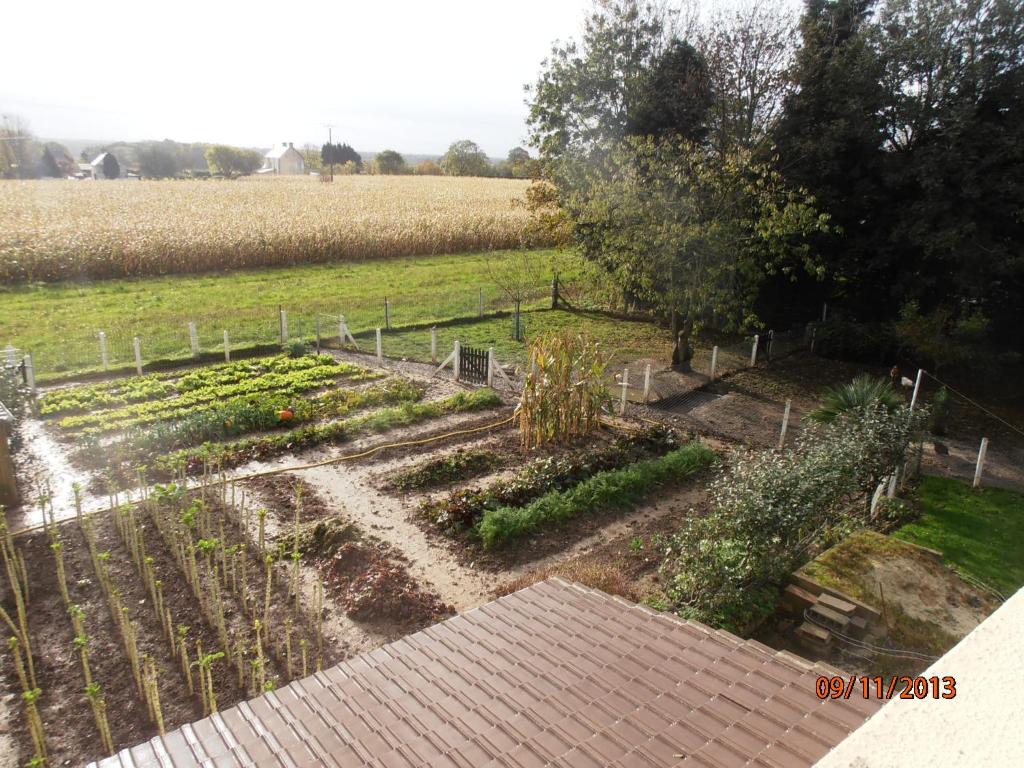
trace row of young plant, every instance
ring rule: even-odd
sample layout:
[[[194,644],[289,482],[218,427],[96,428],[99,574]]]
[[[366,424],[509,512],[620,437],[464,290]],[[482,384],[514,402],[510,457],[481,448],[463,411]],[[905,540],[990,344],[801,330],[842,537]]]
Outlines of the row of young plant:
[[[0,505],[0,549],[9,586],[15,605],[14,617],[0,604],[0,619],[11,633],[7,640],[7,644],[21,689],[21,699],[28,728],[33,747],[33,756],[27,765],[34,767],[45,765],[47,758],[46,738],[42,719],[39,712],[39,701],[43,693],[39,686],[35,668],[32,639],[30,635],[28,618],[29,588],[28,573],[23,555],[16,549],[12,535]]]
[[[139,426],[182,418],[218,405],[226,401],[240,401],[270,395],[286,398],[317,390],[341,380],[352,382],[381,378],[383,374],[340,364],[336,366],[321,366],[288,373],[273,373],[236,383],[198,389],[164,399],[130,404],[109,409],[95,409],[88,412],[64,417],[57,423],[62,431],[73,435],[86,434],[102,434]]]
[[[365,434],[380,432],[428,421],[449,414],[474,412],[499,407],[502,403],[501,398],[493,390],[481,389],[470,393],[460,392],[441,400],[426,402],[407,402],[367,414],[321,424],[312,424],[277,434],[255,437],[230,443],[207,443],[198,448],[181,450],[159,456],[153,464],[153,470],[159,478],[167,479],[181,475],[192,476],[200,474],[210,465],[223,469],[233,468],[254,460],[261,460],[286,453],[296,453],[306,449],[326,444],[339,444]]]
[[[600,473],[621,468],[637,462],[665,455],[679,446],[679,438],[673,431],[660,427],[652,427],[635,434],[617,437],[612,443],[600,448],[580,449],[564,455],[539,458],[530,462],[512,478],[495,482],[484,488],[470,488],[454,492],[441,499],[423,501],[418,513],[432,524],[448,534],[458,534],[474,529],[487,511],[505,507],[520,507],[548,493],[566,490]]]
[[[423,491],[465,480],[490,472],[500,467],[504,462],[503,457],[495,451],[480,449],[456,450],[450,454],[425,461],[391,475],[384,480],[387,488],[400,491],[418,490]]]
[[[578,516],[631,507],[650,497],[667,483],[684,480],[712,462],[715,457],[714,452],[699,442],[693,442],[660,457],[640,461],[618,469],[601,471],[566,490],[554,490],[523,506],[506,506],[486,510],[475,529],[476,534],[486,547],[496,547],[542,531],[547,528]]]
[[[763,451],[741,454],[710,486],[711,511],[706,515],[689,515],[679,530],[662,543],[666,554],[660,570],[666,586],[666,606],[685,617],[740,631],[747,629],[772,612],[781,582],[807,558],[810,547],[837,540],[854,528],[872,523],[869,516],[871,496],[880,481],[904,461],[910,443],[928,416],[922,407],[912,412],[904,405],[876,403],[838,413],[825,423],[809,423],[793,447],[782,452]]]
[[[338,363],[328,355],[305,355],[298,357],[280,355],[207,366],[184,373],[176,371],[124,378],[87,385],[78,385],[56,389],[46,393],[39,400],[40,415],[49,416],[124,406],[130,404],[250,381],[270,375],[285,375],[316,368],[334,368],[340,376],[356,376],[370,371],[359,366],[347,363]]]

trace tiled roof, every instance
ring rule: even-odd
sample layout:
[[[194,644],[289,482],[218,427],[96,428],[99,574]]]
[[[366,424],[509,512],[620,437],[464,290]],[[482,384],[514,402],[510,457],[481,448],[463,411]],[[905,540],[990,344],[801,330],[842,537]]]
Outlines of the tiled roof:
[[[666,615],[573,583],[550,579],[135,747],[99,763],[103,768],[157,766],[414,766],[478,768],[504,766],[734,766],[810,766],[879,707],[877,702],[857,699],[820,701],[814,693],[817,675],[837,672],[730,634]]]

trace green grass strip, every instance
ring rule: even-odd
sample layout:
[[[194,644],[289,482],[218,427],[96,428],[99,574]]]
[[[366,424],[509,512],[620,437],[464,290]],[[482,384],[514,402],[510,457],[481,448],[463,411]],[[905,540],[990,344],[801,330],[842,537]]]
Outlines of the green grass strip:
[[[625,468],[601,472],[565,491],[553,491],[522,507],[503,507],[486,511],[476,529],[485,546],[490,548],[531,534],[551,525],[579,515],[608,509],[627,508],[648,497],[665,483],[687,477],[712,462],[715,456],[714,452],[701,443],[693,442],[659,458],[638,462]]]
[[[1024,584],[1024,495],[1009,490],[994,488],[972,488],[970,483],[946,477],[927,477],[922,480],[915,498],[922,515],[918,520],[902,527],[892,535],[896,538],[941,551],[947,563],[1007,595],[1012,594]]]

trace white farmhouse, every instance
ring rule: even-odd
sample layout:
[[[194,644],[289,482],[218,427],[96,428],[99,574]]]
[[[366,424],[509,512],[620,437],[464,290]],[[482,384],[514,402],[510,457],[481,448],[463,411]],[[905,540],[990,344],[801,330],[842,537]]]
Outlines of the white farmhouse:
[[[258,173],[271,173],[277,175],[299,175],[305,173],[305,163],[303,155],[295,149],[292,142],[282,142],[279,146],[275,146],[264,155],[264,164]]]

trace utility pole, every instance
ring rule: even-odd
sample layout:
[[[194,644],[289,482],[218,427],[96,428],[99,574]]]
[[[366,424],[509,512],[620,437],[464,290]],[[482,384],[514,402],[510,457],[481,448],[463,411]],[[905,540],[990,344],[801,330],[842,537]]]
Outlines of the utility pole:
[[[333,182],[333,149],[332,130],[335,126],[332,124],[325,124],[329,131],[328,152],[330,158],[329,165],[329,172],[328,181]]]

